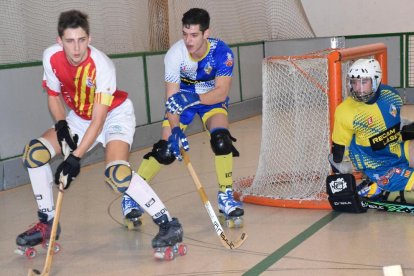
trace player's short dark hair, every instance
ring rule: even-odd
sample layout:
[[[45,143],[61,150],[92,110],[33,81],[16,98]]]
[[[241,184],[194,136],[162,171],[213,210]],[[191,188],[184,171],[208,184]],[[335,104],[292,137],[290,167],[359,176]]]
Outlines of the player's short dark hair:
[[[67,28],[76,28],[80,27],[85,31],[88,36],[89,34],[89,28],[88,15],[78,10],[68,10],[70,11],[63,12],[60,14],[58,22],[58,34],[61,38],[63,36],[64,32]]]
[[[210,17],[208,12],[206,10],[199,8],[193,8],[184,13],[183,15],[182,22],[183,26],[196,25],[200,25],[200,31],[204,32],[206,30],[209,28],[210,21]]]

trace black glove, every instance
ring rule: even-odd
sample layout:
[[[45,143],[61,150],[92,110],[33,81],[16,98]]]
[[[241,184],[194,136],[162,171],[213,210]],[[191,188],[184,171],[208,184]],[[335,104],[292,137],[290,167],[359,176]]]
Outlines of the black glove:
[[[80,158],[73,155],[74,154],[69,154],[68,156],[58,167],[55,174],[55,184],[59,185],[61,182],[63,185],[65,190],[69,187],[71,183],[76,177],[79,174],[80,170]]]
[[[77,134],[73,135],[72,134],[66,120],[59,120],[55,125],[55,130],[57,134],[57,138],[60,146],[61,148],[62,155],[67,155],[71,152],[77,149],[77,143],[79,138]],[[67,147],[71,148],[70,149],[69,151]]]

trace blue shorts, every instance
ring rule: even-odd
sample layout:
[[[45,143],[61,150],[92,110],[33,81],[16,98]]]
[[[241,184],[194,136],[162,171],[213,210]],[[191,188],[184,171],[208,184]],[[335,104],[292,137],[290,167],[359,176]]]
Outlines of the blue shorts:
[[[219,103],[211,105],[205,105],[201,104],[195,105],[186,109],[180,116],[180,127],[185,130],[187,127],[193,120],[197,113],[200,117],[205,127],[205,125],[207,120],[211,117],[216,114],[225,114],[227,117],[228,104],[229,98],[227,98],[226,101]],[[165,116],[162,126],[170,126],[167,117]]]
[[[408,162],[406,165],[402,164],[401,166],[388,168],[381,170],[367,170],[364,172],[370,179],[372,181],[376,182],[379,187],[383,190],[391,192],[407,190],[405,191],[411,191],[414,183],[414,175],[413,173],[414,169],[408,166]]]

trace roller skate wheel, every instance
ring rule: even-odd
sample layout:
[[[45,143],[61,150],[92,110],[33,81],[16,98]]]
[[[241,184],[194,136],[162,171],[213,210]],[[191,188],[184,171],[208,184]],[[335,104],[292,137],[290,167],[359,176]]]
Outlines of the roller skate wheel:
[[[60,252],[61,248],[61,247],[59,243],[55,242],[53,249],[54,253],[56,253]]]
[[[239,217],[232,219],[232,221],[234,226],[232,227],[239,228],[243,227],[244,223],[243,219],[240,217]]]
[[[18,254],[19,255],[25,255],[25,248],[23,248],[19,246],[17,247],[19,248],[15,249],[14,253]]]
[[[244,223],[243,222],[243,218],[241,217],[227,217],[223,214],[219,214],[218,218],[219,218],[220,223],[228,228],[239,228],[243,227]]]
[[[154,258],[160,260],[164,259],[164,253],[161,251],[157,249],[155,249],[154,252]]]
[[[178,250],[179,255],[182,256],[186,255],[187,253],[187,246],[185,245],[179,245]]]
[[[37,250],[34,248],[30,247],[25,250],[25,254],[28,259],[33,259],[37,254]]]
[[[173,248],[169,246],[169,247],[160,248],[156,248],[154,251],[154,257],[157,259],[161,260],[165,260],[169,261],[174,259],[174,250]]]
[[[132,220],[125,218],[124,220],[124,224],[128,229],[129,230],[134,230],[141,225],[142,225],[142,223],[140,219],[139,218],[136,220]]]
[[[174,259],[174,252],[172,247],[167,247],[164,252],[164,260],[165,260],[169,261]]]
[[[60,251],[61,247],[59,243],[58,242],[54,242],[53,252],[56,253],[58,253]],[[48,241],[44,243],[42,243],[42,247],[46,250],[48,250],[49,245],[49,241]]]

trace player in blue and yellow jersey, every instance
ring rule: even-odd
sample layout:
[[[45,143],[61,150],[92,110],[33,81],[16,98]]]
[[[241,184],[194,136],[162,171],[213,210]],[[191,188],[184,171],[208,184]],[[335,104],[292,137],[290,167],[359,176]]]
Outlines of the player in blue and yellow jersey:
[[[335,112],[334,130],[332,136],[332,153],[328,158],[335,172],[344,173],[351,173],[353,168],[364,173],[372,182],[373,184],[358,192],[361,196],[372,197],[378,194],[383,190],[391,192],[400,191],[411,191],[414,183],[413,169],[409,166],[413,151],[409,141],[404,140],[413,138],[404,127],[401,133],[401,125],[400,112],[403,102],[397,90],[392,87],[381,83],[382,74],[381,67],[376,59],[359,59],[353,63],[348,72],[347,83],[350,96],[345,99],[337,108]],[[348,148],[350,161],[345,161],[346,149]]]
[[[23,253],[35,245],[46,242],[49,237],[55,214],[52,185],[62,183],[66,190],[80,172],[81,158],[90,150],[100,143],[105,147],[105,172],[106,182],[114,191],[127,194],[139,202],[158,225],[160,230],[151,243],[154,248],[172,246],[182,241],[183,233],[181,225],[176,218],[172,218],[163,203],[143,178],[133,172],[128,161],[130,147],[132,143],[136,126],[133,106],[126,92],[117,89],[115,67],[111,60],[102,52],[90,45],[88,16],[76,9],[61,13],[59,18],[57,43],[46,49],[43,56],[43,65],[44,71],[43,86],[47,93],[48,104],[51,115],[56,124],[47,130],[38,138],[32,140],[26,145],[23,156],[23,163],[27,168],[37,204],[39,221],[31,228],[17,236],[16,242]],[[53,157],[61,154],[65,157],[56,170],[54,177],[49,163]],[[67,115],[65,105],[69,111]]]
[[[234,200],[232,185],[233,156],[237,156],[238,152],[232,144],[235,140],[229,132],[228,113],[229,92],[231,84],[234,61],[233,52],[223,41],[209,37],[210,33],[209,26],[210,18],[207,10],[196,8],[188,10],[183,16],[182,21],[183,39],[179,40],[170,48],[165,57],[165,83],[166,87],[167,109],[161,140],[154,144],[152,151],[147,154],[138,170],[138,174],[148,181],[152,179],[160,169],[161,164],[166,165],[170,164],[176,159],[181,160],[180,148],[189,149],[188,142],[184,132],[186,128],[192,121],[195,115],[199,115],[211,137],[210,143],[215,156],[215,164],[217,177],[219,185],[218,200],[220,210],[226,217],[236,222],[236,226],[241,226],[241,218],[244,213],[241,203]]]

